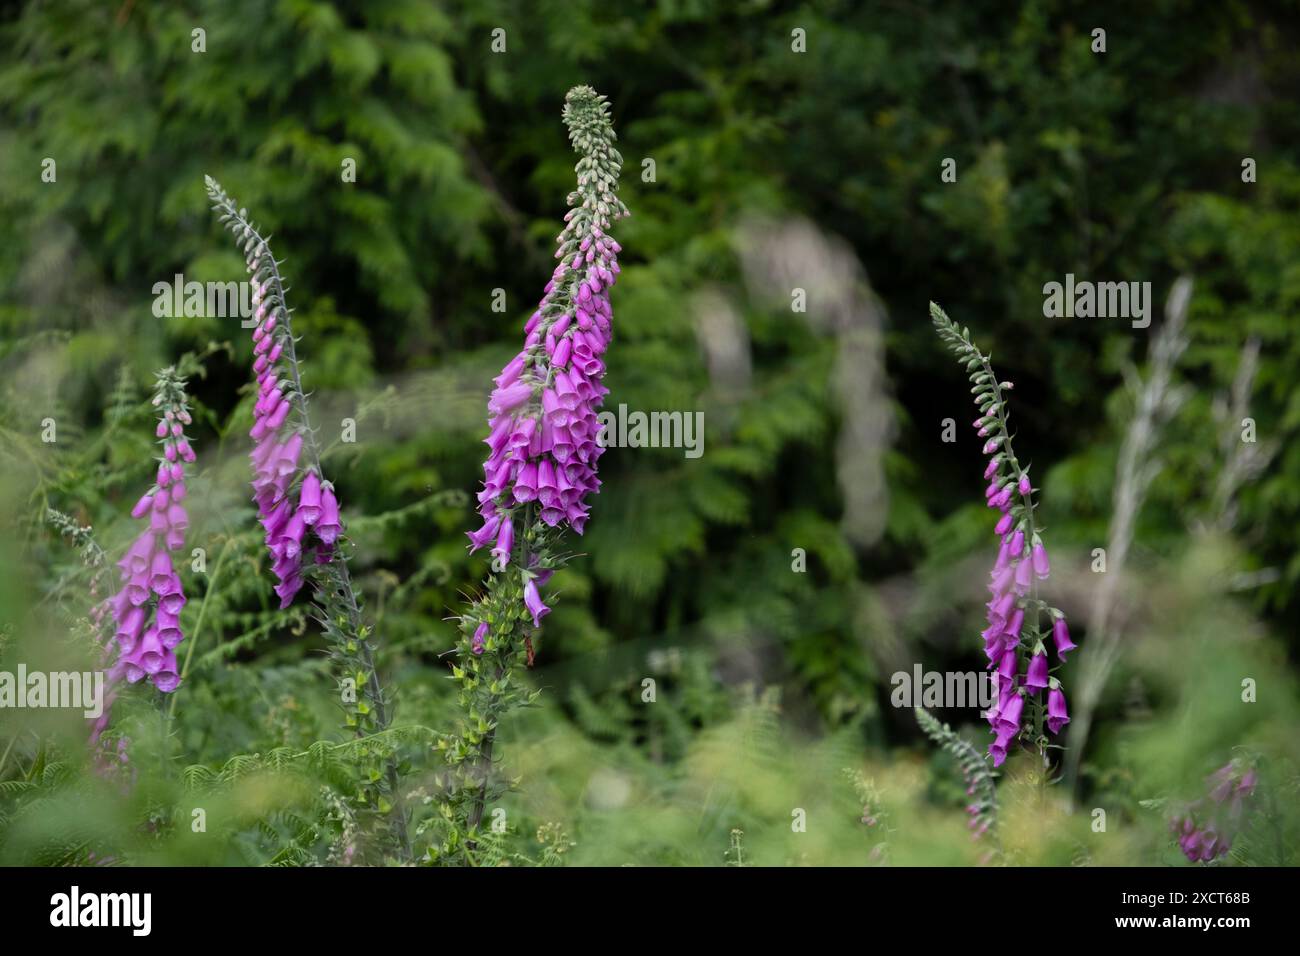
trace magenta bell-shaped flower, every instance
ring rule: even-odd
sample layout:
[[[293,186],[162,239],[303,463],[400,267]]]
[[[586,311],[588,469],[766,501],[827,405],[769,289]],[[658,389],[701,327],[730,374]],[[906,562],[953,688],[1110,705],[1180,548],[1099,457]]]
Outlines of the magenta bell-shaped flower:
[[[1033,655],[1030,662],[1025,680],[1025,686],[1035,691],[1047,688],[1049,679],[1048,674],[1048,661],[1046,653],[1040,652]]]
[[[1078,646],[1072,642],[1065,618],[1063,616],[1055,618],[1053,625],[1053,639],[1058,657],[1064,662],[1066,652],[1074,649]]]
[[[299,497],[298,513],[302,516],[305,525],[312,526],[316,524],[321,514],[321,486],[319,477],[315,471],[308,471],[303,480]]]
[[[477,531],[466,533],[471,543],[471,551],[477,550],[496,538],[502,519],[498,513],[484,520],[483,524]]]
[[[471,650],[476,655],[480,655],[484,652],[485,642],[489,632],[489,627],[486,621],[482,621],[477,626],[472,639],[472,645]]]
[[[1019,730],[1024,704],[1024,697],[1018,693],[1012,693],[1004,704],[999,708],[998,725],[999,732],[1008,729],[1015,731]]]
[[[508,386],[494,390],[489,399],[488,408],[489,412],[494,415],[504,414],[515,409],[529,400],[533,393],[533,386],[523,382],[517,382]]]
[[[509,563],[513,546],[514,536],[513,521],[511,517],[505,515],[501,521],[496,543],[491,552],[498,566],[503,567]]]
[[[315,527],[316,536],[326,545],[333,545],[337,540],[341,532],[339,508],[333,489],[323,486],[320,496],[320,514]]]
[[[550,609],[542,601],[535,581],[530,577],[524,585],[524,598],[525,606],[532,615],[535,628],[541,626],[541,618],[550,613]]]
[[[1033,547],[1032,554],[1033,568],[1036,575],[1041,579],[1048,577],[1050,570],[1050,565],[1047,553],[1045,547],[1040,543],[1035,543]]]
[[[1058,734],[1063,726],[1070,721],[1065,695],[1058,686],[1048,691],[1047,708],[1047,724],[1049,731],[1053,734]]]
[[[999,767],[1005,761],[1010,744],[1018,732],[1018,728],[1005,728],[998,731],[994,741],[989,748],[989,753],[992,757],[994,766]]]

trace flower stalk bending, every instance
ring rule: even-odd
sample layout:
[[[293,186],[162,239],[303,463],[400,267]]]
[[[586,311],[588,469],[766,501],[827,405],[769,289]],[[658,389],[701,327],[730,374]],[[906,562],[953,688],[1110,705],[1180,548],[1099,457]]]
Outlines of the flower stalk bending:
[[[1012,445],[1006,393],[1013,389],[1013,383],[999,381],[988,358],[971,341],[969,331],[956,325],[937,304],[931,303],[932,319],[941,337],[966,368],[979,414],[972,426],[985,441],[983,452],[989,459],[984,472],[986,502],[999,516],[994,529],[1001,542],[991,574],[984,643],[990,669],[996,669],[997,703],[985,714],[995,737],[988,750],[998,767],[1018,740],[1035,745],[1046,764],[1047,734],[1057,735],[1070,719],[1062,684],[1051,672],[1060,668],[1068,651],[1075,648],[1063,612],[1038,598],[1038,582],[1050,575],[1050,562],[1035,519],[1035,491],[1026,468],[1020,464]],[[1046,645],[1049,626],[1058,664],[1051,666]]]
[[[252,488],[276,578],[281,609],[289,606],[306,580],[313,586],[316,617],[330,645],[344,693],[346,726],[359,737],[371,737],[389,728],[392,714],[376,670],[371,627],[365,623],[342,546],[345,532],[334,487],[323,475],[320,449],[310,420],[283,277],[267,241],[213,178],[205,177],[208,194],[221,221],[242,245],[253,288],[253,369],[257,384],[250,458],[253,471]],[[396,757],[375,749],[366,753],[361,766],[360,800],[367,809],[389,819],[397,851],[409,858],[410,849],[405,812],[401,805]]]

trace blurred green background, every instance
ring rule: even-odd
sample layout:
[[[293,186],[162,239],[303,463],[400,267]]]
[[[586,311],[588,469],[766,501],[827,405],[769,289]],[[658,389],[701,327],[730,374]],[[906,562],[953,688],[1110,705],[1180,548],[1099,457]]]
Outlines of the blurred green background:
[[[1300,389],[1300,172],[1296,3],[1059,4],[596,2],[64,2],[7,5],[0,25],[0,668],[89,658],[85,618],[96,568],[46,512],[67,513],[113,558],[133,533],[127,510],[152,479],[151,374],[189,354],[199,456],[189,546],[206,550],[208,573],[186,577],[191,668],[169,724],[145,687],[122,696],[113,727],[131,739],[131,766],[108,776],[87,769],[80,719],[0,711],[0,863],[333,863],[345,821],[320,740],[340,740],[323,644],[301,607],[277,612],[246,483],[250,341],[234,319],[154,317],[155,282],[242,280],[244,266],[207,209],[202,175],[214,175],[270,234],[288,279],[307,383],[355,546],[354,562],[402,724],[446,728],[455,716],[446,671],[457,609],[488,568],[467,550],[491,377],[518,348],[521,324],[542,292],[574,171],[559,112],[568,87],[586,82],[610,98],[624,160],[623,276],[614,291],[607,408],[704,412],[703,457],[671,449],[613,449],[601,461],[602,490],[538,644],[539,705],[502,726],[502,766],[521,778],[498,849],[503,862],[764,864],[978,863],[988,848],[967,837],[956,769],[889,700],[893,671],[981,669],[981,589],[994,550],[966,381],[930,327],[928,301],[940,302],[1016,384],[1011,411],[1019,456],[1032,461],[1055,571],[1047,586],[1081,646],[1063,674],[1068,693],[1087,657],[1100,586],[1092,554],[1116,535],[1115,483],[1173,278],[1194,278],[1185,347],[1141,465],[1152,469],[1132,521],[1111,623],[1122,651],[1103,683],[1077,782],[1037,787],[1029,757],[1004,767],[1000,846],[1014,863],[1179,863],[1161,809],[1201,795],[1204,776],[1237,753],[1263,762],[1257,817],[1230,862],[1295,862],[1300,604]],[[1155,321],[1043,318],[1043,284],[1077,277],[1153,283]],[[418,809],[434,758],[413,738],[408,789]],[[940,714],[983,749],[984,725],[971,710]],[[205,835],[185,823],[199,793],[211,821]],[[1241,457],[1241,411],[1255,421],[1259,441]],[[357,420],[356,444],[335,441],[344,417]],[[1256,703],[1241,702],[1244,678],[1258,682]]]

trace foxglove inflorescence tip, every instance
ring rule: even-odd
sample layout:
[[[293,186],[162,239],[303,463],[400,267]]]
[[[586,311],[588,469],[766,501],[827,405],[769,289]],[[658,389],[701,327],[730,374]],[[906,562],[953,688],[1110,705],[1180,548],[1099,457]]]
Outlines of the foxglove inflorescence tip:
[[[108,674],[111,684],[124,677],[130,684],[146,679],[162,692],[174,692],[180,681],[175,649],[183,639],[179,616],[187,600],[171,554],[183,547],[189,522],[186,507],[186,465],[196,460],[184,428],[192,423],[184,389],[185,383],[171,367],[160,372],[153,404],[161,412],[155,434],[162,448],[154,485],[136,503],[131,512],[132,518],[148,520],[148,527],[137,536],[117,563],[123,587],[101,606],[96,617],[111,612],[117,657]]]

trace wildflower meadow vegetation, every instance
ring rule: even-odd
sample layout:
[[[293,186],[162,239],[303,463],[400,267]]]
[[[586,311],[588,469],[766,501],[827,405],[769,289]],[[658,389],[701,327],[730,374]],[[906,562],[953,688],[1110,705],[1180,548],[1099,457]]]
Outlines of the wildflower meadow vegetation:
[[[1300,281],[1300,172],[1293,3],[1078,10],[1064,4],[601,4],[230,2],[12,4],[0,18],[0,865],[45,866],[1290,866],[1300,862]]]

